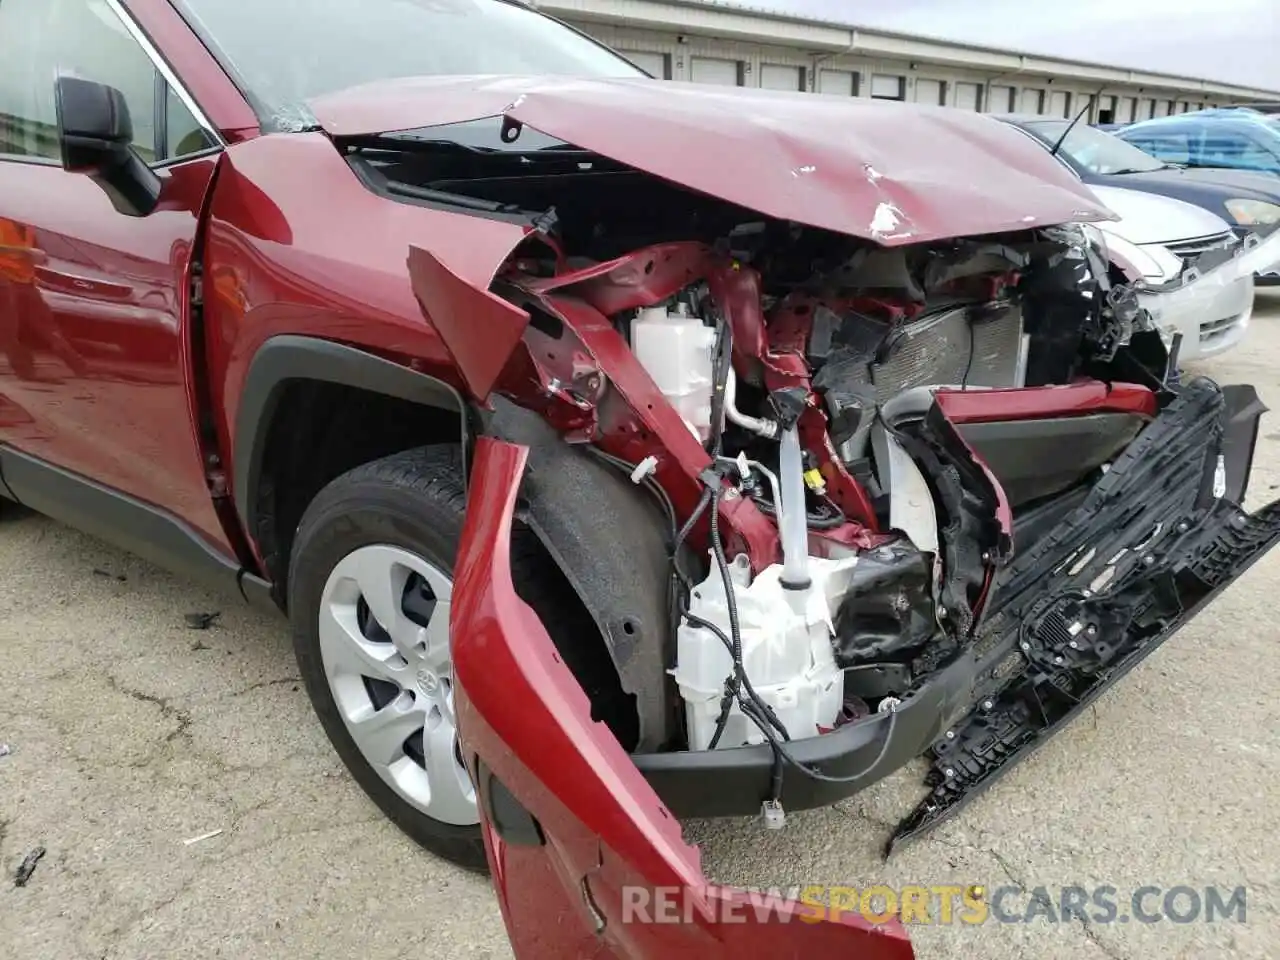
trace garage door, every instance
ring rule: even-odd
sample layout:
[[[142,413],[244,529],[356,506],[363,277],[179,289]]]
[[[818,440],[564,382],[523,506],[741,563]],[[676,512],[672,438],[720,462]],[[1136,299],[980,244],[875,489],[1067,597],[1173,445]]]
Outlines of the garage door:
[[[870,93],[872,97],[877,99],[898,100],[905,100],[905,76],[876,74],[871,77]]]
[[[658,79],[670,79],[666,67],[667,58],[666,54],[636,51],[623,51],[623,56]]]
[[[766,89],[796,91],[803,89],[803,73],[802,68],[770,64],[761,64],[760,86]]]
[[[819,93],[849,97],[855,95],[856,91],[855,84],[855,75],[852,71],[830,70],[823,69],[819,74]]]
[[[693,82],[729,86],[740,86],[740,65],[739,61],[694,57],[691,62],[691,78]]]
[[[1010,113],[1013,108],[1014,87],[1005,85],[992,85],[989,89],[988,102],[986,106],[986,112],[1000,114]]]
[[[1068,117],[1070,96],[1068,92],[1064,91],[1055,91],[1051,94],[1050,103],[1049,114],[1056,117]]]
[[[1021,90],[1019,100],[1018,111],[1025,114],[1040,115],[1044,110],[1044,89],[1027,87]]]
[[[955,84],[956,90],[955,106],[960,109],[975,111],[979,109],[981,88],[979,84],[960,82]]]
[[[1123,123],[1131,122],[1136,119],[1135,112],[1136,102],[1135,98],[1129,97],[1122,97],[1119,101],[1118,111],[1116,117],[1116,122]]]
[[[924,79],[917,79],[915,85],[915,102],[937,106],[942,103],[943,91],[943,81]]]

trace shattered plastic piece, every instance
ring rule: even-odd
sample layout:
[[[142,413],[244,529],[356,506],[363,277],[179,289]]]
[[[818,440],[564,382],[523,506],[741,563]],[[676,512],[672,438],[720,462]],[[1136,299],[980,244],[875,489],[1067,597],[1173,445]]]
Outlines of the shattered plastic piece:
[[[184,618],[186,624],[189,629],[198,630],[206,630],[215,625],[221,615],[220,611],[214,611],[212,612],[195,612],[186,614]]]
[[[6,743],[0,743],[0,758],[6,757],[12,754],[12,749],[10,745]]]
[[[210,839],[217,837],[223,833],[223,829],[217,829],[194,837],[183,840],[184,845],[189,846]]]
[[[643,459],[635,468],[630,475],[631,481],[636,484],[641,483],[644,479],[653,474],[657,467],[658,463],[658,457],[651,455]]]
[[[38,863],[46,855],[46,847],[38,846],[28,853],[14,873],[14,887],[23,887],[27,885]]]

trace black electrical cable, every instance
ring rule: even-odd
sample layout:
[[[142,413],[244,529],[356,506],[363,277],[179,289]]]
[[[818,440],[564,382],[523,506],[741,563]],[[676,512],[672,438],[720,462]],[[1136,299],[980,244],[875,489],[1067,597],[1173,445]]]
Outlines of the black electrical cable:
[[[742,661],[740,634],[737,630],[738,617],[732,581],[728,574],[728,565],[719,531],[718,513],[719,497],[718,487],[708,485],[688,519],[675,536],[672,564],[677,578],[687,592],[692,590],[693,583],[680,567],[678,560],[680,547],[709,505],[714,505],[712,516],[712,547],[725,588],[730,614],[731,631],[737,635],[737,644],[716,625],[695,615],[689,609],[686,597],[680,597],[677,602],[677,614],[695,626],[706,629],[720,639],[728,651],[733,662],[734,673],[726,680],[726,698],[722,705],[710,748],[717,746],[728,719],[728,712],[739,688],[743,689],[750,701],[755,703],[784,739],[790,740],[790,736],[773,711],[762,699],[747,678]]]
[[[725,404],[727,381],[732,363],[733,334],[731,325],[722,317],[718,317],[719,332],[713,368],[713,386],[711,410],[711,427],[712,435],[707,448],[714,458],[722,453],[725,413]]]
[[[969,337],[969,351],[968,358],[961,384],[961,390],[967,389],[968,380],[971,373],[976,350],[976,337],[974,329],[974,322],[972,317],[966,317],[966,321]]]
[[[739,702],[747,702],[754,710],[764,712],[767,723],[774,728],[785,740],[790,741],[790,736],[767,703],[763,701],[752,685],[744,670],[739,671],[735,663],[735,675],[726,681],[726,688],[730,687],[730,681],[735,681],[747,695]],[[733,648],[732,641],[718,626],[692,613],[686,605],[681,607],[681,615],[693,625],[707,630],[720,639],[732,657]]]
[[[726,694],[709,748],[714,749],[723,733],[734,697],[740,696],[737,688],[745,689],[748,697],[768,722],[787,742],[791,739],[789,733],[770,706],[758,695],[747,676],[743,660],[739,618],[728,563],[719,529],[718,515],[720,492],[717,486],[712,492],[711,503],[710,536],[712,552],[726,590],[726,603],[730,625],[730,654],[733,662],[734,674],[726,683]]]
[[[828,496],[822,495],[828,510],[827,515],[822,515],[812,512],[806,512],[806,524],[809,530],[826,530],[839,528],[847,522],[847,517],[833,501]],[[776,518],[777,512],[773,504],[763,495],[758,496],[752,495],[751,500],[763,514],[772,518]]]
[[[806,777],[823,782],[842,784],[863,779],[879,767],[888,751],[897,724],[897,709],[891,710],[889,722],[878,754],[872,762],[855,774],[843,776],[829,776],[801,761],[789,750],[790,736],[772,709],[753,688],[743,666],[736,605],[718,521],[719,488],[708,486],[693,513],[676,535],[677,550],[708,506],[712,506],[711,525],[712,551],[726,588],[732,638],[714,624],[690,612],[686,601],[679,603],[679,614],[692,625],[708,630],[723,643],[734,662],[734,676],[726,680],[726,690],[716,728],[708,749],[715,749],[723,732],[732,703],[737,702],[743,715],[754,722],[770,745],[773,755],[770,782],[770,800],[777,803],[781,796],[785,765],[790,765]],[[676,565],[677,572],[688,587],[688,581]]]
[[[745,672],[742,668],[742,646],[736,599],[728,566],[720,536],[718,523],[719,489],[713,486],[711,490],[711,516],[710,523],[712,552],[723,582],[730,629],[730,654],[734,673],[726,681],[725,691],[714,731],[708,749],[715,750],[727,726],[733,700],[740,696],[741,679]]]
[[[651,474],[642,479],[643,485],[652,492],[659,501],[668,520],[670,537],[674,541],[677,526],[675,509],[666,491]],[[584,447],[590,454],[628,474],[629,478],[638,469],[638,465],[607,453],[587,443]]]
[[[714,487],[708,486],[703,492],[694,510],[684,524],[677,533],[674,545],[677,549],[681,546],[712,500],[715,496]]]
[[[805,764],[793,755],[786,745],[780,742],[773,742],[775,752],[781,755],[783,759],[809,778],[823,782],[839,784],[854,782],[863,779],[878,767],[886,755],[893,736],[899,711],[895,708],[889,711],[889,723],[883,738],[880,751],[872,762],[855,774],[843,776],[833,776],[825,774]],[[762,726],[761,729],[767,738],[773,739],[776,735]]]

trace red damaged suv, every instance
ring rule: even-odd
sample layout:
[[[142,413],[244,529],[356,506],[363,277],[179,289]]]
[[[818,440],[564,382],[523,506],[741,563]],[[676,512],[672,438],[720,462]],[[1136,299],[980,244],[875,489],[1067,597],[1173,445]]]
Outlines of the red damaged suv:
[[[511,0],[3,0],[0,4],[0,494],[287,615],[308,693],[333,744],[369,796],[417,841],[447,858],[490,867],[518,957],[910,957],[902,926],[831,914],[707,883],[677,818],[755,814],[781,828],[789,811],[833,803],[926,756],[929,793],[893,838],[906,841],[953,814],[1163,642],[1278,539],[1280,508],[1241,510],[1262,406],[1252,388],[1170,377],[1172,353],[1137,298],[1143,282],[1110,257],[1094,222],[1112,214],[1038,146],[990,118],[940,108],[659,82],[578,32]],[[629,923],[636,890],[679,896],[684,923]]]

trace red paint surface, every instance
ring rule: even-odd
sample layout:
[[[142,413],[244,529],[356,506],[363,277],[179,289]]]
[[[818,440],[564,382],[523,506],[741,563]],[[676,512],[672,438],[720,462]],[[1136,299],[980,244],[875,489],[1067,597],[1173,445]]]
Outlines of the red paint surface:
[[[487,398],[507,361],[519,344],[530,319],[527,313],[488,291],[488,280],[482,286],[470,284],[454,273],[429,251],[412,245],[409,250],[408,267],[415,296],[427,320],[442,338],[470,393],[480,401]]]
[[[540,824],[547,842],[537,847],[507,846],[486,823],[486,845],[503,914],[518,960],[701,958],[732,960],[907,960],[914,955],[902,926],[893,920],[875,927],[853,913],[818,919],[811,909],[792,901],[780,902],[764,919],[747,907],[745,891],[710,885],[701,872],[698,851],[683,840],[681,830],[606,727],[591,720],[588,699],[558,655],[540,620],[516,594],[510,575],[509,549],[512,515],[528,450],[485,438],[476,445],[465,528],[459,552],[451,618],[460,730],[466,757],[478,755]],[[680,901],[689,903],[688,923],[626,923],[624,886],[683,890]],[[724,902],[738,904],[742,922],[724,922]],[[587,884],[596,913],[589,912],[582,893]]]
[[[636,79],[426,77],[377,83],[316,98],[310,105],[323,128],[336,135],[382,132],[503,115],[549,135],[668,180],[771,216],[896,245],[1042,226],[1078,220],[1112,220],[1116,217],[1076,178],[1030,138],[988,117],[963,111],[869,100]]]
[[[648,306],[670,298],[695,281],[707,275],[712,263],[712,253],[704,244],[693,242],[677,242],[644,247],[617,259],[531,283],[529,289],[541,292],[561,291],[580,298],[607,316],[638,307]]]
[[[230,469],[239,399],[250,361],[263,342],[275,335],[298,334],[344,342],[401,362],[461,387],[465,385],[439,333],[425,321],[405,264],[412,245],[427,250],[453,276],[482,291],[525,232],[517,225],[384,200],[362,186],[325,135],[303,133],[265,135],[231,148],[225,155],[210,213],[206,246],[205,315],[210,391],[220,444]],[[483,325],[476,325],[476,336],[485,337]]]
[[[941,390],[936,393],[937,404],[953,423],[1012,421],[1078,414],[1105,412],[1126,412],[1152,417],[1157,413],[1157,400],[1151,390],[1141,385],[1088,380],[1072,384],[1013,389],[954,391]]]
[[[0,270],[0,441],[41,459],[93,479],[179,517],[228,558],[236,556],[210,498],[193,418],[195,399],[188,371],[191,348],[186,285],[198,220],[216,161],[206,157],[166,169],[158,208],[144,219],[117,213],[104,191],[88,178],[48,164],[0,162],[0,220],[23,244],[6,244],[8,269]]]

